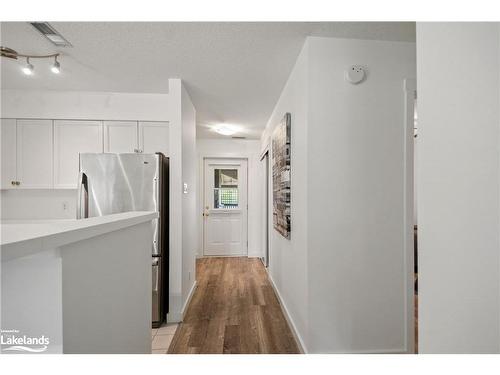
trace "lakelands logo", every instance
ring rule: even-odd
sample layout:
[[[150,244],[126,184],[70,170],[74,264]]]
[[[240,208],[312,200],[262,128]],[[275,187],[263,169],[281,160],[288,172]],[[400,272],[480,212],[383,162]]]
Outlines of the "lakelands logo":
[[[50,342],[49,338],[44,335],[36,337],[29,336],[25,335],[21,335],[19,330],[0,330],[0,336],[1,352],[23,352],[40,353],[46,351]]]

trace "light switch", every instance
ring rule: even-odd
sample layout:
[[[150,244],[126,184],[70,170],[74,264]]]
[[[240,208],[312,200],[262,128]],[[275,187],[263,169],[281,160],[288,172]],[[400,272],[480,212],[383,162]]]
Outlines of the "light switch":
[[[183,185],[183,192],[184,194],[188,194],[188,185],[189,184],[185,183]]]

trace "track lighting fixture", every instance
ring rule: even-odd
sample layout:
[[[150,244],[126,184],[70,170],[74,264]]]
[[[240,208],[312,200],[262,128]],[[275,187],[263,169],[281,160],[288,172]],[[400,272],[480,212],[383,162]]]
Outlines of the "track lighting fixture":
[[[30,59],[47,59],[54,58],[54,62],[50,69],[55,74],[59,74],[61,70],[60,65],[57,59],[60,55],[59,53],[52,54],[46,55],[33,55],[21,54],[14,50],[7,47],[0,47],[1,57],[11,58],[16,60],[20,57],[26,58],[26,64],[21,68],[22,72],[26,75],[34,75],[34,66],[30,63]]]

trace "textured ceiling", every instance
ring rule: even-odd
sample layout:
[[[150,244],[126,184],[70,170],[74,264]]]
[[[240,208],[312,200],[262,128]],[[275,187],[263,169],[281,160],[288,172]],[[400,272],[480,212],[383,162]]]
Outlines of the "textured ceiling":
[[[21,53],[36,53],[61,52],[61,75],[53,75],[49,70],[50,61],[35,60],[35,76],[27,77],[21,73],[18,60],[1,59],[1,88],[163,93],[168,92],[168,78],[182,78],[191,96],[197,111],[198,137],[207,138],[220,136],[209,130],[210,126],[221,122],[238,125],[248,138],[259,138],[307,36],[317,36],[402,41],[415,41],[415,23],[361,22],[279,23],[236,23],[110,22],[55,22],[51,24],[72,44],[74,48],[56,48],[27,23],[3,22],[1,26],[1,45],[10,47]]]

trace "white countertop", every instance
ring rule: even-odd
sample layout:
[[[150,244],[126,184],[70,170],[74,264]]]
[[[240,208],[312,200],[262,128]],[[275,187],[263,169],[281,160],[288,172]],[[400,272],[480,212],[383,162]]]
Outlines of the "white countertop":
[[[1,222],[0,254],[2,262],[16,258],[31,255],[37,252],[53,249],[71,243],[79,241],[131,226],[158,218],[158,212],[140,211],[129,212],[77,220],[58,220],[14,222],[8,221]]]

